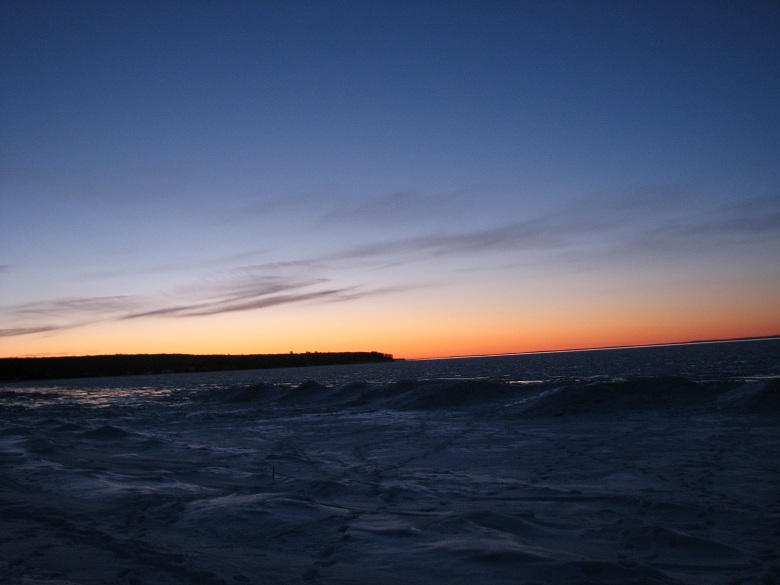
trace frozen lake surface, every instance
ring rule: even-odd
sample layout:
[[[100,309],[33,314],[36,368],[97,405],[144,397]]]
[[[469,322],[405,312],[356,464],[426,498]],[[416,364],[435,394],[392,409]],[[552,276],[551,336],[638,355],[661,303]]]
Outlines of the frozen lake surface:
[[[348,583],[677,584],[780,583],[780,339],[716,344],[273,370],[0,384],[0,582],[14,584]]]

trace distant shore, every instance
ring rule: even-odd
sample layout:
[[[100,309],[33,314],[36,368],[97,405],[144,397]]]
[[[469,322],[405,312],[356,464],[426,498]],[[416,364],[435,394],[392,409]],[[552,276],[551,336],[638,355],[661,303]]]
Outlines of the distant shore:
[[[161,354],[128,354],[81,356],[12,358],[0,358],[0,381],[6,382],[13,381],[112,376],[137,375],[279,368],[386,362],[394,361],[393,355],[373,351],[369,352],[314,352],[279,354],[227,355]]]

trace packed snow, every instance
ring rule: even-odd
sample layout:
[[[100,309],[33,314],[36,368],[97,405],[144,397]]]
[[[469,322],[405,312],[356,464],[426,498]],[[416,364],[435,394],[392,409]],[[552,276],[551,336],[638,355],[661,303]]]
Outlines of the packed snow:
[[[672,367],[662,351],[658,375],[602,375],[605,365],[581,369],[570,364],[590,357],[571,354],[568,364],[578,375],[562,366],[552,376],[528,367],[484,377],[480,368],[490,363],[401,363],[378,366],[274,372],[250,372],[21,383],[0,385],[0,582],[12,584],[395,584],[399,583],[496,584],[685,584],[780,583],[780,383],[776,341],[763,365],[744,364],[738,376],[731,360],[720,360],[721,367]],[[439,375],[401,378],[416,367]],[[437,367],[461,372],[446,380]]]

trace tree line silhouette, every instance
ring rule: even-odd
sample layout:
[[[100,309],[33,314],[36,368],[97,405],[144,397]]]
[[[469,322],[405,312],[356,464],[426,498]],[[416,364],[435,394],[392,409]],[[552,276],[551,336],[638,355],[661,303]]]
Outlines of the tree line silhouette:
[[[385,362],[395,361],[392,355],[374,351],[370,352],[315,352],[280,354],[230,355],[154,354],[126,354],[83,356],[19,358],[0,358],[0,380],[9,381],[152,374],[279,368]]]

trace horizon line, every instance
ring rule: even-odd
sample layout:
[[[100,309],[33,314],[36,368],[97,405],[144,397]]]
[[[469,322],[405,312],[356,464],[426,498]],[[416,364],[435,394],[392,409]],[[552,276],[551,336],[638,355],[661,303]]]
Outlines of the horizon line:
[[[463,359],[485,357],[505,357],[527,355],[577,352],[643,348],[688,345],[709,344],[739,342],[745,342],[767,340],[780,339],[780,334],[751,337],[708,339],[704,340],[694,340],[678,342],[665,342],[648,344],[628,345],[585,347],[549,350],[536,350],[521,352],[515,352],[484,354],[469,354],[461,355],[415,358],[395,358],[408,361],[444,360],[449,359]]]
[[[594,351],[689,345],[755,341],[780,339],[780,333],[774,335],[731,338],[722,338],[645,344],[587,347],[498,353],[453,355],[449,356],[435,356],[414,358],[398,357],[391,353],[376,350],[364,351],[319,351],[266,353],[262,354],[254,353],[241,354],[233,353],[192,353],[166,352],[153,354],[143,353],[130,354],[126,353],[98,354],[68,355],[58,354],[6,356],[0,359],[70,358],[126,355],[162,355],[213,356],[260,356],[281,355],[315,353],[327,354],[332,353],[374,353],[392,356],[394,361],[417,361],[459,359],[486,357],[496,357],[559,353]]]

